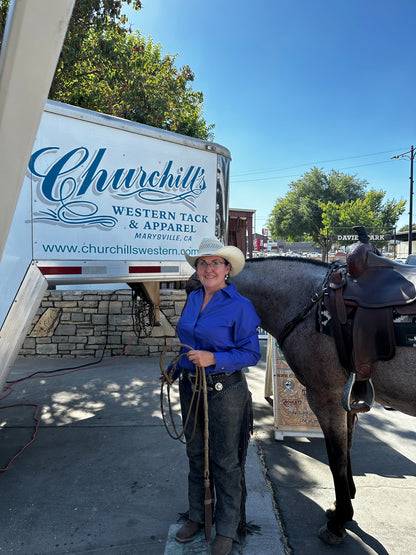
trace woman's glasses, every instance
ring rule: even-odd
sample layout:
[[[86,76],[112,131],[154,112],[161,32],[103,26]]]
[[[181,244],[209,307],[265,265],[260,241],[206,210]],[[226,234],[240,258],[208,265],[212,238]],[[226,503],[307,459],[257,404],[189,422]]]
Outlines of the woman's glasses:
[[[210,263],[205,262],[207,261],[198,261],[197,266],[198,268],[202,268],[205,269],[209,266],[210,266],[214,269],[219,268],[220,265],[226,264],[225,262],[221,261],[213,261]]]

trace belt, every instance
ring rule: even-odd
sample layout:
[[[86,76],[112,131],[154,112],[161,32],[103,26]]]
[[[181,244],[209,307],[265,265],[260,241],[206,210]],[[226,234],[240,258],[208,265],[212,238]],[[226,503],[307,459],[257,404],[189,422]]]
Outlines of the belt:
[[[242,370],[231,373],[206,374],[207,390],[210,391],[214,390],[221,391],[225,385],[230,386],[243,380],[243,374]],[[194,387],[196,383],[196,376],[183,369],[182,374],[183,378],[189,382]]]

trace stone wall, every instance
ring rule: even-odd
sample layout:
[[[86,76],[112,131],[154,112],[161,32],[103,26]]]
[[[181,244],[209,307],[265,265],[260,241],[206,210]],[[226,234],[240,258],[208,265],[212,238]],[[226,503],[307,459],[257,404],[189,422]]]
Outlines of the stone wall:
[[[79,357],[89,357],[98,358],[103,356],[117,356],[122,353],[128,356],[159,356],[170,345],[173,351],[177,351],[176,325],[186,300],[185,290],[160,290],[160,325],[154,327],[149,337],[138,337],[134,331],[134,320],[132,314],[132,292],[126,288],[116,291],[98,290],[94,291],[50,290],[46,291],[41,304],[33,320],[28,334],[18,356]]]

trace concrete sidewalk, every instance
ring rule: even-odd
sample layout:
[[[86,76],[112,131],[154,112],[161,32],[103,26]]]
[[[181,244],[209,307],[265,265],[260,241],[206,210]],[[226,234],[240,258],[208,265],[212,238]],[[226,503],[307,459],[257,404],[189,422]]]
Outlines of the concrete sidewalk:
[[[0,514],[2,525],[0,532],[0,553],[32,555],[62,554],[133,555],[169,555],[207,552],[205,540],[182,546],[174,541],[173,535],[178,526],[178,514],[187,510],[187,461],[184,445],[169,437],[162,422],[160,409],[159,358],[125,357],[118,360],[106,360],[95,367],[34,377],[14,385],[12,394],[1,402],[11,407],[0,411],[1,431],[0,467],[4,468],[8,461],[32,438],[35,423],[33,403],[39,405],[40,427],[35,439],[1,476]],[[285,554],[283,538],[274,508],[272,492],[265,479],[263,465],[254,440],[249,447],[247,466],[247,484],[248,488],[247,519],[262,528],[260,534],[248,535],[245,547],[234,544],[233,553],[272,555]],[[86,363],[85,359],[36,359],[18,359],[8,380],[18,380],[35,372],[69,368]],[[264,384],[264,364],[250,370],[250,379]],[[175,412],[179,416],[179,403],[177,397],[173,401]]]
[[[90,555],[182,555],[207,553],[204,539],[182,546],[172,537],[179,526],[178,515],[187,510],[187,461],[184,445],[168,436],[160,417],[159,358],[125,357],[106,361],[97,367],[67,373],[63,376],[35,377],[15,385],[13,393],[1,402],[1,406],[23,403],[0,411],[0,465],[1,469],[32,438],[35,422],[33,404],[40,404],[41,427],[33,442],[0,477],[1,485],[0,508],[0,552],[21,555],[77,554]],[[359,418],[352,453],[353,470],[357,489],[354,520],[347,525],[347,536],[340,546],[327,546],[317,537],[318,530],[326,521],[324,512],[334,500],[334,490],[323,439],[289,438],[279,441],[274,440],[273,408],[264,398],[264,382],[266,363],[266,342],[262,341],[262,358],[256,367],[249,368],[246,375],[253,398],[255,433],[247,454],[247,519],[261,527],[261,534],[248,535],[245,547],[234,544],[233,555],[333,554],[342,555],[416,555],[416,529],[414,522],[416,511],[416,419],[378,406]],[[19,379],[40,370],[45,371],[85,364],[86,360],[38,359],[19,359],[8,379]],[[173,401],[175,414],[179,415],[179,404],[176,396]]]
[[[275,441],[274,436],[274,419],[263,398],[261,385],[257,379],[265,358],[263,345],[263,357],[258,366],[247,374],[249,386],[253,393],[255,421],[255,439],[274,493],[275,502],[284,533],[285,545],[288,552],[298,555],[408,555],[416,555],[416,419],[411,416],[376,405],[367,413],[359,415],[355,431],[351,457],[354,480],[357,488],[356,497],[353,501],[354,519],[346,525],[347,535],[342,544],[335,546],[326,545],[318,538],[318,531],[326,522],[325,510],[333,503],[335,496],[333,481],[329,467],[324,438],[285,437],[283,441]]]

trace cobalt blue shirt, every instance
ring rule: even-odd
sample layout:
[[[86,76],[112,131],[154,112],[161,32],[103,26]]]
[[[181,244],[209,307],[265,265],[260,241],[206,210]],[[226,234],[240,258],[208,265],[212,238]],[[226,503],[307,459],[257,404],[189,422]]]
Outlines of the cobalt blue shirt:
[[[191,347],[195,350],[205,350],[215,353],[216,364],[205,368],[206,374],[217,373],[232,373],[245,367],[255,365],[261,357],[257,330],[260,320],[256,313],[252,304],[248,299],[239,294],[233,283],[215,293],[202,312],[201,311],[204,295],[202,286],[190,293],[185,307],[177,327],[178,334],[181,342]],[[179,366],[193,373],[195,372],[195,365],[184,355],[179,362]],[[182,347],[181,352],[186,352],[189,350]]]

